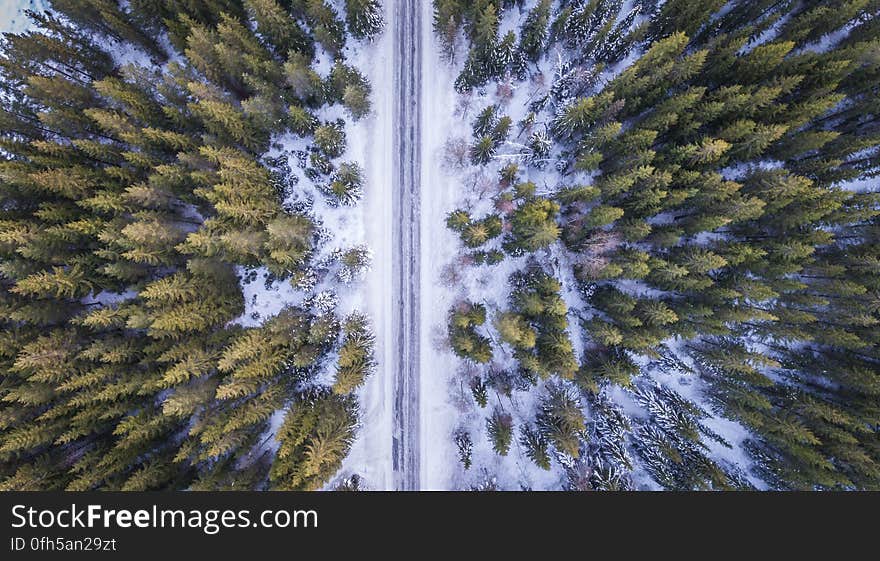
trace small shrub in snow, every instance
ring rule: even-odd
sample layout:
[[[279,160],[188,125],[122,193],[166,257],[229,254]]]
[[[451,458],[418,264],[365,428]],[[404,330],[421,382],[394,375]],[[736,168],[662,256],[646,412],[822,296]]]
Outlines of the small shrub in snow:
[[[546,160],[550,154],[552,146],[552,142],[544,128],[533,132],[530,136],[528,142],[528,160],[531,165],[538,168],[542,168],[546,164]]]
[[[314,268],[310,267],[305,267],[294,272],[290,280],[290,282],[294,289],[304,292],[311,292],[317,284],[318,280],[318,275]]]
[[[319,317],[332,314],[335,310],[338,303],[338,298],[335,292],[329,290],[325,290],[318,293],[309,300],[309,303]]]
[[[459,459],[465,470],[469,469],[472,464],[472,455],[473,443],[469,434],[466,431],[462,430],[455,434],[454,438],[459,454]]]
[[[338,257],[340,266],[336,276],[339,281],[347,284],[355,280],[361,280],[369,272],[372,262],[372,252],[368,246],[364,245],[359,245],[339,253]]]
[[[361,487],[362,478],[357,474],[352,474],[351,476],[344,479],[336,486],[335,491],[342,492],[357,492],[362,490]]]
[[[334,173],[329,184],[326,184],[322,189],[328,196],[332,197],[332,202],[336,204],[340,204],[348,206],[352,206],[356,205],[363,195],[363,171],[358,164],[353,163],[344,163],[340,165],[338,170]]]
[[[314,141],[316,150],[322,155],[332,159],[341,156],[345,149],[346,145],[346,135],[344,129],[344,122],[340,119],[335,122],[323,124],[316,129],[314,135]]]
[[[481,492],[499,491],[499,490],[496,476],[490,474],[483,468],[483,478],[477,483],[470,487],[470,491]]]
[[[466,139],[459,137],[455,137],[447,140],[444,145],[443,154],[443,163],[446,168],[451,170],[464,168],[468,163],[469,151],[469,145]]]
[[[488,388],[481,376],[474,376],[471,381],[470,386],[471,392],[477,404],[482,408],[486,407],[488,399]]]

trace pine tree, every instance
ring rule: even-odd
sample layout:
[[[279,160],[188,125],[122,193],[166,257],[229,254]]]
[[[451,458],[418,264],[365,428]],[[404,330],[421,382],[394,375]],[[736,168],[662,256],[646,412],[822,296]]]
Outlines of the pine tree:
[[[317,393],[306,396],[292,404],[277,437],[281,445],[270,472],[273,488],[281,490],[315,490],[339,468],[353,441],[356,410],[356,404],[350,396]]]
[[[491,417],[487,418],[487,429],[489,438],[492,443],[494,451],[501,456],[506,456],[509,451],[513,434],[513,428],[512,417],[499,409],[495,409]]]
[[[382,14],[381,6],[378,0],[346,0],[346,22],[349,32],[353,35],[358,38],[371,40],[382,31],[384,24],[384,20]]]
[[[328,93],[330,99],[341,102],[356,121],[370,113],[369,97],[371,90],[369,83],[363,75],[355,68],[337,62],[329,76]]]
[[[509,236],[505,241],[505,249],[512,254],[520,251],[531,252],[547,246],[558,239],[561,232],[556,220],[559,209],[559,205],[553,201],[541,198],[528,198],[514,212],[511,218],[511,228]]]
[[[539,467],[544,470],[549,470],[551,467],[550,457],[548,451],[548,440],[542,433],[536,430],[530,425],[523,425],[520,430],[520,441],[526,452],[526,455]]]
[[[515,348],[528,350],[535,347],[537,339],[537,333],[527,322],[522,316],[512,313],[505,313],[497,316],[494,323],[494,327],[498,332],[501,340]]]
[[[485,363],[492,359],[492,351],[490,341],[487,337],[480,335],[476,328],[483,325],[486,320],[486,310],[483,305],[463,302],[449,313],[448,332],[452,349],[458,356],[471,360],[476,363]]]
[[[658,38],[663,37],[674,31],[678,31],[691,36],[704,25],[713,13],[717,12],[723,4],[723,0],[714,0],[704,3],[696,4],[682,0],[673,0],[664,4],[652,22],[650,34]]]
[[[304,10],[306,18],[311,25],[314,36],[326,51],[335,57],[339,55],[345,45],[345,27],[343,22],[337,18],[335,11],[325,0],[306,0]]]
[[[308,35],[276,0],[245,0],[244,5],[246,11],[256,22],[258,32],[267,38],[269,44],[279,56],[285,57],[292,51],[304,55],[310,59],[314,53],[314,47]]]
[[[579,400],[571,390],[562,385],[548,384],[547,393],[541,403],[540,410],[536,417],[537,430],[560,452],[574,458],[578,458],[580,451],[581,435],[585,428],[585,418]]]
[[[520,36],[521,38],[519,48],[526,58],[532,62],[537,62],[544,50],[548,35],[548,28],[550,20],[550,11],[552,2],[549,0],[541,0],[529,13],[523,24]]]
[[[167,56],[155,40],[137,26],[130,16],[121,9],[117,3],[110,0],[51,0],[52,9],[63,14],[82,27],[91,31],[103,33],[120,41],[134,44],[146,50],[152,55],[164,60]]]
[[[337,374],[333,389],[334,393],[347,395],[362,385],[366,377],[376,365],[373,359],[373,349],[375,342],[367,317],[358,313],[354,313],[346,319],[342,326],[344,335],[337,362]]]

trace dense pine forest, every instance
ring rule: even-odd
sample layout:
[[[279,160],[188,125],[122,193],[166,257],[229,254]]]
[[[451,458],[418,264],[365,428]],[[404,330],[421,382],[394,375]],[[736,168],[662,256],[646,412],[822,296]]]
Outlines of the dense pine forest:
[[[668,490],[723,489],[835,490],[880,488],[880,158],[880,2],[873,0],[828,1],[770,0],[634,0],[434,0],[436,30],[449,60],[462,69],[455,84],[473,129],[469,139],[448,144],[446,160],[472,180],[463,188],[480,193],[447,217],[447,226],[459,236],[465,269],[490,269],[486,277],[508,276],[495,301],[466,295],[448,313],[448,341],[462,361],[461,383],[486,422],[463,427],[453,436],[464,469],[475,471],[474,442],[487,439],[500,457],[517,447],[541,470],[561,465],[568,489],[632,489],[637,479]],[[705,423],[713,416],[742,426],[750,470],[719,460],[710,451],[732,445]],[[531,398],[535,404],[531,417],[514,422],[510,408]],[[681,386],[657,381],[680,378]]]
[[[370,257],[366,248],[349,248],[318,259],[328,235],[313,210],[306,182],[332,205],[355,205],[364,189],[361,165],[339,161],[346,144],[344,120],[359,119],[370,111],[370,84],[342,52],[348,40],[369,40],[384,27],[377,0],[352,0],[332,6],[321,0],[51,0],[49,12],[29,14],[35,25],[27,33],[4,36],[0,45],[0,200],[0,490],[319,489],[335,474],[349,448],[359,416],[354,392],[373,368],[371,320],[358,312],[342,318],[335,312],[333,286],[351,281]],[[300,303],[255,326],[238,321],[246,310],[240,282],[286,282],[306,294]]]

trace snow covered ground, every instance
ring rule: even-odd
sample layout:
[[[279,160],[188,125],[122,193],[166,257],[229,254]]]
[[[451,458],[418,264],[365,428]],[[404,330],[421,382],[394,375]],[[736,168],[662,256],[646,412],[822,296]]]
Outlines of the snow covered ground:
[[[392,380],[390,361],[392,354],[392,312],[391,308],[392,264],[392,166],[393,44],[390,26],[386,24],[385,32],[371,44],[351,42],[346,54],[350,63],[359,68],[368,78],[373,88],[371,116],[347,127],[348,149],[345,160],[362,162],[367,178],[364,198],[359,206],[364,241],[373,251],[373,266],[367,276],[360,292],[362,310],[373,320],[376,337],[375,357],[378,367],[360,391],[361,423],[357,438],[340,472],[343,478],[355,473],[362,477],[364,489],[387,490],[392,488],[391,444]],[[390,22],[389,2],[385,2],[385,22]]]
[[[29,10],[39,11],[46,8],[49,3],[45,0],[2,0],[0,3],[0,32],[18,32],[26,30],[29,26],[30,22],[24,14],[24,10]]]
[[[452,436],[461,413],[454,407],[449,398],[454,395],[455,373],[458,361],[451,355],[445,342],[446,315],[454,296],[452,289],[441,282],[443,270],[457,257],[459,241],[445,226],[444,217],[456,205],[457,183],[441,165],[443,147],[449,136],[467,125],[455,112],[457,96],[453,88],[456,70],[440,58],[440,51],[431,25],[433,10],[430,2],[423,2],[423,67],[430,70],[423,75],[422,114],[421,263],[421,366],[421,446],[422,488],[432,490],[452,489],[452,469],[458,462]]]
[[[511,399],[492,394],[486,408],[480,409],[473,400],[467,381],[472,374],[465,363],[453,355],[446,340],[447,315],[454,302],[466,298],[476,302],[491,302],[490,309],[504,306],[508,296],[507,279],[512,272],[522,266],[522,261],[508,258],[497,267],[472,267],[462,264],[460,239],[445,225],[446,214],[459,208],[470,208],[478,218],[491,209],[491,192],[482,190],[491,180],[496,168],[450,167],[447,161],[449,141],[470,140],[473,118],[494,99],[494,85],[487,86],[488,95],[461,96],[455,92],[454,82],[466,54],[460,48],[453,65],[443,58],[438,40],[429,24],[423,27],[425,68],[430,69],[423,78],[422,277],[421,371],[422,449],[422,481],[424,489],[466,489],[494,479],[500,489],[559,489],[562,475],[557,471],[542,471],[526,458],[515,438],[507,457],[495,455],[486,435],[485,418],[496,405],[512,415],[516,431],[531,415],[539,392],[515,393]],[[464,471],[452,436],[458,430],[467,430],[473,442],[473,467]],[[525,114],[529,91],[524,87],[516,92],[504,110],[518,111],[523,114],[510,113],[515,122]],[[511,9],[502,23],[502,31],[516,26],[515,9]],[[431,22],[432,10],[430,3],[424,2],[424,21]],[[528,177],[540,184],[540,177]]]

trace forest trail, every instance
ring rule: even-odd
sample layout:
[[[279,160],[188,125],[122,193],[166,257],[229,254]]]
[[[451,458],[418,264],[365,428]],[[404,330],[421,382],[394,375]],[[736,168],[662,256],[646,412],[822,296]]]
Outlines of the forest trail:
[[[395,3],[392,13],[395,50],[394,57],[394,87],[396,94],[394,108],[393,218],[393,302],[392,309],[396,315],[394,323],[393,382],[394,400],[393,405],[392,464],[394,489],[404,491],[420,490],[420,415],[419,411],[420,363],[419,333],[420,315],[420,233],[421,119],[422,59],[421,8],[417,0],[403,0]]]

